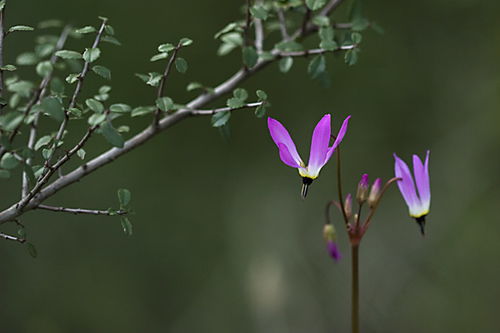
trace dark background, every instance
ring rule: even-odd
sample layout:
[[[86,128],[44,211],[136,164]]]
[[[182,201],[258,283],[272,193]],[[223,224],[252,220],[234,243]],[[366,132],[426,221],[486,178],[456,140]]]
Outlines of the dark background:
[[[335,265],[327,255],[321,233],[325,201],[336,196],[334,162],[327,165],[305,201],[299,199],[300,180],[295,171],[282,164],[267,131],[265,120],[255,118],[249,110],[232,115],[232,140],[227,144],[206,118],[190,119],[166,131],[148,143],[51,198],[48,203],[73,207],[104,208],[117,205],[116,190],[122,186],[132,190],[134,236],[123,235],[118,218],[65,215],[35,210],[22,218],[40,255],[33,260],[24,247],[8,242],[0,242],[1,332],[347,332],[349,327],[350,289],[350,265],[348,245],[339,216],[335,214],[343,260]],[[362,172],[387,179],[393,176],[393,151],[409,161],[412,153],[422,154],[431,149],[432,206],[426,239],[420,237],[396,188],[390,189],[361,247],[361,311],[363,332],[492,332],[500,330],[498,316],[500,268],[498,262],[500,224],[498,220],[499,78],[498,67],[500,30],[498,1],[449,0],[393,1],[365,2],[365,15],[385,28],[385,34],[365,32],[359,64],[348,68],[340,57],[328,57],[333,86],[327,90],[307,78],[305,60],[297,60],[290,74],[283,75],[274,64],[244,84],[249,90],[264,89],[271,97],[270,114],[286,124],[306,160],[312,128],[324,113],[332,113],[335,129],[346,115],[354,116],[343,146],[345,187],[352,192]],[[218,46],[212,35],[227,23],[239,18],[240,1],[117,1],[10,1],[8,5],[7,24],[35,24],[49,18],[60,18],[77,26],[98,25],[97,15],[109,16],[123,47],[104,46],[101,61],[113,71],[112,101],[137,105],[153,104],[154,92],[132,75],[137,72],[161,71],[161,64],[148,62],[159,44],[188,36],[196,43],[183,53],[190,65],[187,75],[172,75],[168,95],[185,102],[195,96],[184,89],[190,80],[215,85],[239,68],[239,54],[221,58],[214,55]],[[32,50],[33,33],[18,33],[6,42],[6,56],[11,63],[19,52]],[[0,192],[2,209],[18,198],[19,184],[6,181]],[[108,144],[97,135],[92,141],[89,156],[104,150]],[[90,97],[104,81],[92,76],[85,90]],[[134,118],[132,132],[139,130],[148,120]],[[345,7],[335,16],[342,22]],[[225,105],[224,97],[213,105]]]

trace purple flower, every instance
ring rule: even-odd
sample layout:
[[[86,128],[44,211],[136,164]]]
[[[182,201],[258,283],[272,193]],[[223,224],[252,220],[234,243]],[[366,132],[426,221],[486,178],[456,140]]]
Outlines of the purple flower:
[[[363,203],[366,201],[368,193],[369,185],[368,178],[368,174],[363,174],[358,184],[357,193],[356,197],[359,203]]]
[[[382,183],[381,178],[377,178],[372,185],[368,198],[368,202],[371,208],[372,206],[372,209],[377,202],[380,196],[380,192],[382,187]]]
[[[303,196],[307,195],[307,186],[311,184],[314,179],[318,177],[320,171],[324,165],[328,162],[336,148],[341,142],[347,130],[348,123],[350,116],[345,119],[331,147],[330,145],[331,131],[331,118],[330,114],[325,114],[316,126],[313,133],[310,151],[309,162],[307,167],[298,153],[294,143],[285,127],[278,121],[272,118],[268,117],[268,127],[272,138],[279,150],[280,157],[283,163],[294,168],[298,169],[299,174],[303,179],[304,186],[303,189]]]
[[[395,163],[395,176],[402,179],[398,182],[398,186],[402,195],[408,206],[410,216],[416,219],[421,228],[421,232],[424,233],[425,217],[429,212],[430,208],[430,201],[431,197],[428,165],[429,163],[429,151],[427,151],[425,162],[424,164],[417,155],[413,155],[413,169],[414,173],[413,177],[406,163],[395,154],[394,153]]]
[[[336,243],[337,242],[331,241],[333,240],[328,240],[327,243],[327,249],[329,254],[335,261],[339,261],[341,259],[341,255]]]

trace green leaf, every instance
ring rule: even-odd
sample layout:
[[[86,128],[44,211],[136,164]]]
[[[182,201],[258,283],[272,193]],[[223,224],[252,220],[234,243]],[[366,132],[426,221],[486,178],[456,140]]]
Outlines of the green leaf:
[[[75,83],[77,81],[78,81],[80,74],[78,73],[72,73],[74,74],[70,74],[66,77],[65,81],[70,84]]]
[[[25,243],[29,254],[30,254],[31,257],[36,258],[38,254],[37,251],[36,247],[31,243],[27,242],[28,243]]]
[[[35,54],[41,58],[46,57],[50,55],[54,52],[55,46],[53,43],[46,43],[48,44],[37,45],[35,48]]]
[[[258,106],[255,111],[255,115],[259,118],[261,118],[265,116],[266,112],[266,108],[265,104],[261,104],[263,105]]]
[[[170,43],[165,43],[167,44],[162,44],[158,46],[158,51],[161,53],[167,53],[175,49],[175,47],[174,45]]]
[[[114,35],[115,33],[114,28],[110,25],[106,25],[105,28],[105,32],[110,35]]]
[[[193,82],[189,83],[186,89],[188,91],[192,91],[194,90],[203,88],[203,85],[201,83],[197,82]]]
[[[229,108],[235,109],[243,107],[246,104],[241,99],[234,97],[233,98],[229,98],[226,103]]]
[[[10,112],[0,116],[0,128],[8,132],[13,131],[23,120],[24,116],[21,114],[17,112]]]
[[[97,66],[93,66],[92,69],[95,73],[104,78],[104,79],[111,80],[111,71],[107,68],[103,66],[99,65],[95,65]]]
[[[85,61],[90,63],[96,60],[100,57],[101,52],[99,48],[86,48],[85,52],[83,54],[83,58]]]
[[[351,66],[356,64],[358,60],[358,54],[359,50],[357,49],[351,49],[346,52],[344,56],[345,63]]]
[[[132,225],[128,218],[126,217],[121,217],[121,224],[123,231],[126,235],[130,236],[133,234],[133,230]]]
[[[96,29],[92,26],[86,26],[75,30],[76,33],[83,34],[91,33],[96,32]]]
[[[144,115],[149,114],[155,111],[156,108],[151,106],[141,106],[134,108],[131,113],[131,117],[135,117]]]
[[[219,112],[214,114],[211,119],[212,126],[215,127],[220,127],[225,125],[229,120],[231,116],[231,112],[229,111],[222,111],[224,112]]]
[[[359,44],[362,40],[362,35],[358,32],[353,32],[351,35],[351,39],[354,44]]]
[[[48,135],[46,135],[37,140],[37,141],[34,147],[35,150],[39,150],[42,147],[47,145],[52,139],[52,137]]]
[[[103,104],[100,102],[94,99],[87,99],[85,102],[88,107],[93,111],[97,113],[103,113],[105,109]]]
[[[5,0],[1,0],[0,3],[0,11],[4,9],[5,7]]]
[[[127,113],[131,111],[132,109],[129,105],[121,103],[117,103],[110,106],[110,111],[114,113]]]
[[[101,41],[106,42],[119,46],[121,46],[121,44],[115,37],[109,36],[102,36],[101,39]]]
[[[248,93],[245,89],[241,88],[238,88],[233,91],[233,95],[234,97],[239,99],[243,101],[245,101],[248,97]]]
[[[243,62],[247,67],[251,68],[256,65],[256,64],[258,60],[258,56],[257,52],[255,48],[250,46],[248,46],[243,48],[242,52],[243,56]]]
[[[17,81],[7,85],[10,92],[13,92],[21,96],[26,98],[30,97],[31,93],[32,90],[34,86],[32,82],[26,81],[20,80],[22,81]]]
[[[317,10],[321,8],[326,4],[326,0],[305,0],[307,7],[311,10]]]
[[[159,109],[165,112],[173,109],[174,105],[174,103],[172,99],[168,97],[161,97],[156,100],[156,104]]]
[[[175,64],[177,71],[181,73],[185,73],[187,71],[188,67],[187,61],[183,58],[180,58],[180,57],[175,60]]]
[[[83,56],[79,53],[75,51],[67,50],[60,50],[55,53],[56,57],[57,56],[64,59],[81,59],[82,57]]]
[[[153,62],[164,59],[168,58],[168,53],[161,53],[157,54],[150,58],[150,61]]]
[[[54,149],[49,149],[46,148],[42,149],[42,157],[45,159],[43,160],[47,160],[52,156],[53,150]]]
[[[124,144],[124,140],[123,138],[117,130],[112,126],[111,122],[108,121],[103,123],[100,126],[100,132],[104,137],[112,146],[120,148],[123,148]]]
[[[254,18],[260,19],[262,20],[266,20],[268,16],[268,12],[267,11],[263,6],[258,6],[258,5],[250,8],[250,12]]]
[[[77,152],[77,156],[81,159],[83,160],[85,158],[86,152],[84,149],[79,149]]]
[[[15,71],[17,69],[16,66],[8,64],[9,65],[5,65],[1,67],[0,66],[0,70],[5,71]]]
[[[8,170],[13,169],[19,165],[19,162],[13,154],[9,152],[8,152],[4,154],[0,161],[0,166],[2,169],[6,169]]]
[[[259,99],[259,101],[266,101],[268,98],[267,92],[266,94],[263,90],[258,90],[257,89],[256,94]]]
[[[54,19],[51,19],[43,21],[37,24],[39,29],[53,28],[57,28],[62,26],[63,24],[63,22],[59,20]]]
[[[287,73],[291,68],[293,64],[293,58],[289,56],[281,59],[280,58],[279,64],[279,68],[282,73]]]
[[[6,179],[10,177],[10,172],[6,170],[1,170],[0,168],[0,179]]]
[[[61,122],[63,121],[65,117],[65,113],[61,102],[58,98],[51,96],[44,98],[41,104],[42,109],[51,117],[56,120],[56,121]]]
[[[303,50],[303,46],[299,43],[294,41],[284,41],[277,44],[276,43],[276,48],[281,51],[286,52],[290,52],[301,51]]]
[[[43,61],[39,63],[36,67],[36,70],[37,74],[43,77],[45,77],[51,74],[53,70],[53,66],[50,61],[46,60],[48,61]]]
[[[326,63],[325,59],[323,55],[319,55],[315,57],[314,57],[309,64],[308,68],[308,72],[313,79],[315,79],[316,78],[326,70]]]
[[[124,208],[128,206],[130,202],[131,198],[131,192],[127,189],[119,189],[117,192],[120,205],[121,208]]]
[[[33,65],[38,62],[38,58],[37,57],[34,53],[30,52],[26,52],[18,55],[16,59],[16,64],[21,66],[32,65]]]
[[[34,29],[33,27],[25,25],[15,25],[17,26],[13,26],[8,29],[8,33],[14,32],[17,31],[33,31]]]
[[[314,17],[312,21],[315,25],[320,26],[329,26],[330,24],[330,20],[328,16],[323,16],[317,15],[319,16]]]
[[[93,127],[96,126],[97,126],[107,119],[105,114],[95,113],[88,118],[88,124]]]
[[[180,45],[184,47],[187,46],[191,45],[194,42],[191,39],[187,38],[182,38],[179,42]]]
[[[235,22],[230,22],[232,23],[227,24],[224,28],[217,32],[214,36],[215,39],[219,39],[222,36],[230,32],[235,32],[233,31],[240,32],[243,30],[239,24]]]

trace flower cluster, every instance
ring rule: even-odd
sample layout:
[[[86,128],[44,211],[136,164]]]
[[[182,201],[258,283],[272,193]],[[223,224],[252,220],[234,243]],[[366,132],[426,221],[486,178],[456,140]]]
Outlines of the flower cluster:
[[[395,177],[387,181],[383,187],[381,178],[376,178],[371,187],[368,180],[368,174],[363,174],[358,184],[356,195],[356,201],[358,205],[357,213],[353,214],[352,201],[352,194],[347,194],[346,198],[342,198],[339,170],[339,201],[331,201],[327,207],[327,221],[323,232],[329,254],[333,259],[338,260],[340,255],[336,242],[336,232],[328,217],[330,206],[335,205],[342,213],[351,244],[357,246],[368,228],[372,218],[385,191],[393,182],[397,182],[400,191],[409,209],[409,215],[416,219],[422,234],[425,234],[425,217],[429,214],[430,205],[429,150],[423,163],[417,155],[413,155],[413,176],[408,165],[395,154]],[[297,151],[295,144],[286,128],[278,120],[268,117],[268,126],[270,134],[279,151],[280,158],[284,164],[297,169],[299,174],[302,178],[302,188],[301,192],[302,198],[306,197],[309,185],[318,177],[321,170],[327,163],[342,141],[347,131],[350,117],[345,118],[336,136],[331,134],[331,115],[326,113],[317,124],[313,132],[309,160],[307,166],[303,161]],[[368,206],[369,212],[364,220],[360,221],[361,210],[366,203]]]

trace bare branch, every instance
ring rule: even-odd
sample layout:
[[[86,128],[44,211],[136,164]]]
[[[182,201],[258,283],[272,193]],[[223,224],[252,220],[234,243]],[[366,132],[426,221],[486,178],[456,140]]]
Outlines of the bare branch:
[[[128,214],[128,212],[123,210],[114,211],[106,210],[96,210],[76,208],[57,207],[53,206],[45,205],[40,205],[36,207],[35,208],[35,209],[39,209],[57,212],[69,213],[77,215],[78,214],[101,215],[109,216],[120,215],[124,215]]]
[[[261,54],[263,51],[264,31],[264,28],[262,23],[262,19],[254,18],[255,32],[255,47],[257,51],[258,54]],[[258,4],[262,4],[262,0],[256,0],[257,5]]]
[[[3,239],[17,242],[22,243],[26,242],[26,239],[22,238],[20,238],[3,233],[0,233],[0,238],[4,238]]]

